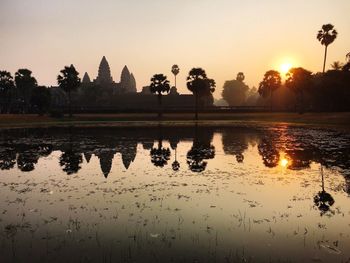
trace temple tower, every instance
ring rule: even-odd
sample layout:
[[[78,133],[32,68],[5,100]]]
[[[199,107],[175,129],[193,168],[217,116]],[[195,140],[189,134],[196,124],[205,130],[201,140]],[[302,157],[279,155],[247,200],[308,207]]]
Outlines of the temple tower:
[[[91,80],[87,72],[86,71],[83,77],[82,82],[83,84],[87,84],[91,83]]]
[[[97,84],[109,84],[113,83],[113,80],[111,74],[110,68],[108,63],[104,55],[101,61],[99,66],[98,75],[95,81],[96,81]]]

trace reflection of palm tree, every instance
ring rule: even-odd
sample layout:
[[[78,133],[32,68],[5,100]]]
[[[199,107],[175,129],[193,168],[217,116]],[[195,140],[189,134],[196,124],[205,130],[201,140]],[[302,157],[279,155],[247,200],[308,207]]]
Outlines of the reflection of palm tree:
[[[324,63],[323,66],[323,74],[325,71],[326,59],[327,55],[327,51],[328,45],[330,45],[336,38],[338,33],[337,32],[332,24],[326,24],[322,26],[322,29],[318,31],[317,38],[321,43],[323,45],[325,45]]]
[[[158,147],[156,148],[152,148],[150,152],[151,157],[151,161],[155,166],[159,167],[163,167],[168,164],[167,163],[170,158],[170,149],[168,148],[163,148],[162,145],[162,141],[161,138],[158,142]]]
[[[198,134],[198,128],[196,124],[195,129],[195,135],[192,147],[188,152],[187,155],[187,162],[191,171],[196,172],[201,172],[205,170],[207,165],[207,161],[204,160],[208,159],[213,159],[215,156],[215,148],[211,143],[212,139],[212,135],[210,133],[206,133],[202,132],[201,134]]]
[[[175,147],[175,160],[172,164],[172,168],[174,171],[178,171],[180,167],[180,165],[178,161],[177,160],[177,147]]]
[[[322,184],[322,191],[318,192],[318,193],[314,198],[314,202],[316,207],[320,210],[321,216],[325,214],[329,211],[330,211],[330,208],[335,202],[332,196],[324,190],[324,180],[323,167],[321,164],[321,171],[320,169]]]
[[[69,145],[68,150],[64,151],[60,157],[59,159],[59,163],[62,168],[63,166],[62,170],[68,174],[68,175],[73,174],[78,172],[81,168],[80,164],[81,164],[83,160],[82,153],[79,152],[75,150],[73,150],[72,135],[71,126],[69,129]]]
[[[159,132],[158,141],[158,146],[156,149],[155,147],[151,149],[150,153],[151,157],[151,161],[155,166],[160,167],[164,167],[170,159],[170,149],[162,146],[162,130],[160,125],[158,128]]]
[[[80,164],[82,163],[82,154],[74,151],[72,149],[68,149],[70,150],[63,152],[59,160],[60,166],[64,167],[61,169],[68,174],[68,175],[73,174],[78,172],[81,168]]]

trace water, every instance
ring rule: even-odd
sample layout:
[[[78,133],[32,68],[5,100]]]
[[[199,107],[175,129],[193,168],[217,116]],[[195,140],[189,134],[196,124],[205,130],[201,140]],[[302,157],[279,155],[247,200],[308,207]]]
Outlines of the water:
[[[349,262],[350,258],[350,137],[348,133],[327,130],[307,129],[281,125],[274,127],[249,127],[221,128],[199,127],[169,128],[164,127],[124,129],[103,127],[99,128],[66,128],[5,130],[0,132],[0,256],[1,262],[63,262],[318,262]]]

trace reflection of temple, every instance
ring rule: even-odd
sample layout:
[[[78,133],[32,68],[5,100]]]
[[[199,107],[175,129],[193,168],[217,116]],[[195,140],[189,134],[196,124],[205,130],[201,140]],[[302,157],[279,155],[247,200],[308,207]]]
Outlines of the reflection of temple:
[[[119,153],[125,169],[129,169],[135,161],[138,143],[142,144],[143,148],[149,151],[153,148],[153,142],[160,139],[159,132],[153,128],[143,128],[141,133],[139,128],[114,128],[103,127],[99,128],[87,128],[83,129],[75,128],[20,129],[8,131],[4,130],[0,131],[0,169],[5,171],[16,167],[22,171],[27,172],[34,170],[39,158],[47,156],[54,151],[61,151],[60,162],[63,171],[70,174],[78,172],[82,164],[83,156],[88,163],[93,155],[99,159],[102,173],[107,177],[111,170],[114,156]],[[277,166],[281,157],[285,157],[290,160],[287,169],[305,169],[313,162],[319,163],[328,168],[337,167],[345,177],[347,185],[344,190],[350,194],[350,151],[349,146],[350,138],[343,136],[336,142],[330,138],[335,135],[329,132],[322,135],[322,139],[315,141],[313,132],[303,131],[303,136],[299,136],[295,130],[291,132],[275,130],[254,130],[199,127],[195,130],[193,127],[171,128],[162,127],[161,139],[170,143],[172,150],[176,149],[179,141],[193,141],[192,147],[186,155],[189,169],[196,171],[203,171],[206,167],[207,160],[215,157],[215,149],[211,142],[213,138],[214,131],[222,132],[222,140],[224,153],[235,155],[238,161],[243,161],[243,156],[248,144],[258,143],[258,151],[262,158],[264,164],[268,167],[273,167]],[[175,158],[175,152],[170,154]]]

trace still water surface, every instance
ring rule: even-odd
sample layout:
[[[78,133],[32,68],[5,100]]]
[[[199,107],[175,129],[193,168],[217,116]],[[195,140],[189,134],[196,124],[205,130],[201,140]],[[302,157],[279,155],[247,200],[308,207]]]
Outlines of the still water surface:
[[[178,128],[65,128],[0,130],[0,262],[7,262],[75,262],[350,262],[350,134],[328,130],[309,129],[280,125],[268,128],[249,128],[245,127],[225,128],[192,127]]]

